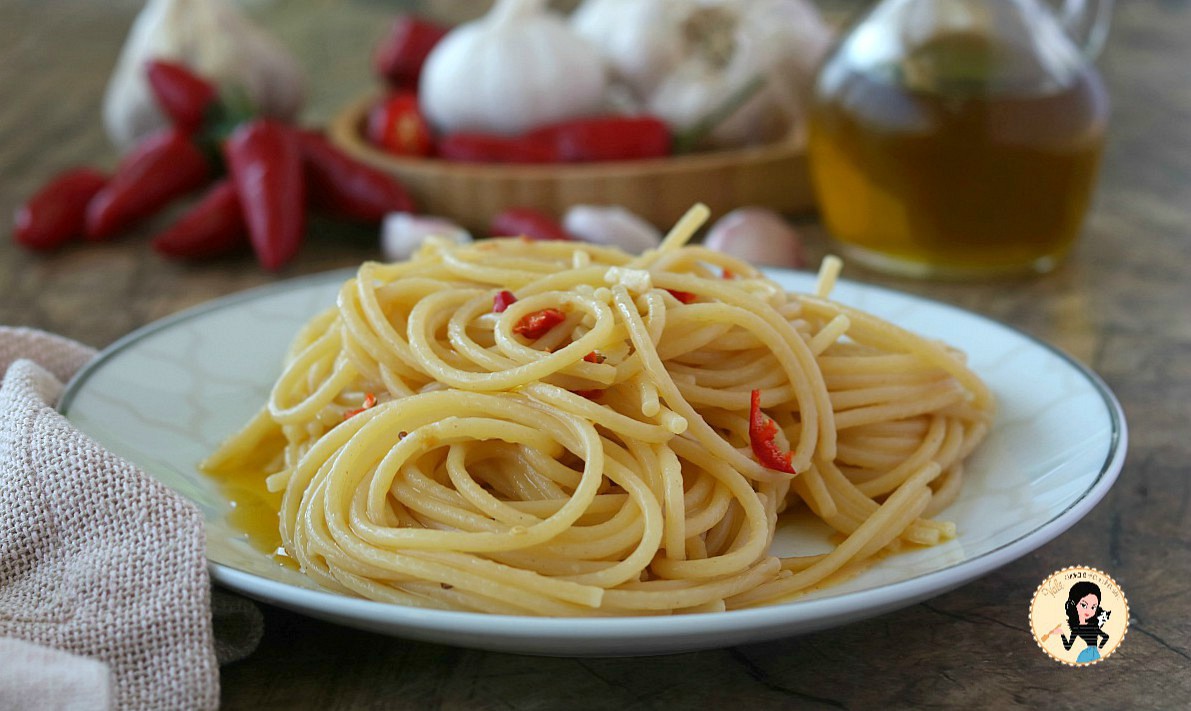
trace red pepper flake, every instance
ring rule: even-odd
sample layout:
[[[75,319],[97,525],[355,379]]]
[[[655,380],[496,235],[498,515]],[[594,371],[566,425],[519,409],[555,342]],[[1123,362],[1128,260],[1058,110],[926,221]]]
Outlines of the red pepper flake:
[[[593,351],[584,356],[583,360],[590,363],[603,364],[606,360],[606,356],[598,351]]]
[[[697,297],[694,293],[671,289],[666,289],[666,291],[672,295],[676,299],[683,304],[688,304],[693,302]]]
[[[735,273],[729,269],[725,268],[722,273],[722,278],[728,280],[735,279],[736,277]]]
[[[750,443],[752,450],[761,464],[768,468],[794,475],[798,474],[790,463],[794,452],[783,452],[774,441],[778,429],[776,424],[760,410],[760,390],[751,390],[751,397],[749,428]]]
[[[574,390],[573,393],[589,400],[598,401],[605,391],[601,389],[591,389],[589,390]]]
[[[566,317],[563,312],[555,308],[547,308],[525,315],[513,328],[514,333],[522,335],[531,340],[535,340],[543,336],[555,326],[563,322]]]
[[[362,407],[347,411],[344,412],[343,419],[346,420],[364,411],[373,407],[377,404],[377,397],[372,393],[367,393],[362,404]]]
[[[493,312],[498,313],[504,312],[509,306],[517,301],[515,295],[511,292],[507,290],[502,290],[495,295],[493,299]]]

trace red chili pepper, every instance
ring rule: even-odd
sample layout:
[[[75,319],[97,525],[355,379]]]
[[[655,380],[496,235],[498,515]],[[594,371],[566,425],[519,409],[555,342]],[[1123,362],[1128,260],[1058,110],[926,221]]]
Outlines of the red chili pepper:
[[[566,317],[562,311],[554,308],[547,308],[524,315],[513,328],[513,332],[532,340],[536,340],[544,335],[555,326],[565,321]]]
[[[147,78],[157,103],[170,119],[174,125],[187,131],[195,131],[202,125],[210,108],[216,100],[217,92],[215,85],[193,72],[182,63],[158,59],[149,61],[146,66]]]
[[[784,452],[779,448],[774,440],[777,433],[777,425],[760,410],[760,390],[752,390],[751,397],[749,427],[750,445],[759,462],[765,467],[793,475],[797,474],[791,464],[793,452]]]
[[[366,393],[362,406],[362,407],[346,411],[343,414],[343,419],[346,420],[364,411],[373,407],[377,404],[377,397],[372,393]],[[399,439],[404,437],[406,433],[399,433]]]
[[[390,153],[405,156],[427,156],[433,154],[434,148],[432,133],[426,120],[419,110],[417,94],[409,92],[398,92],[389,95],[370,110],[367,119],[367,137],[371,143]]]
[[[112,179],[88,203],[86,219],[86,238],[93,240],[107,239],[154,213],[171,201],[208,183],[212,175],[212,164],[185,132],[177,128],[169,128],[147,138],[122,159]]]
[[[15,241],[25,247],[37,250],[46,250],[56,248],[75,238],[82,236],[85,230],[87,206],[90,200],[106,185],[108,178],[104,173],[83,167],[68,170],[53,178],[18,209],[15,215],[13,236]]]
[[[401,183],[390,175],[353,159],[336,147],[322,134],[311,131],[302,131],[297,134],[302,153],[308,190],[312,202],[334,214],[363,222],[376,223],[392,212],[413,212],[415,208],[413,201]]]
[[[599,389],[592,389],[590,390],[577,390],[571,391],[575,394],[590,400],[597,401],[603,394],[605,390]]]
[[[305,226],[305,190],[301,147],[295,129],[272,119],[256,119],[237,128],[224,144],[225,157],[239,198],[253,248],[261,265],[270,270],[278,269],[294,257],[300,246]]]
[[[514,207],[497,214],[491,221],[489,231],[492,236],[524,236],[536,240],[573,240],[560,223],[550,215],[529,207]]]
[[[671,155],[672,137],[668,126],[664,121],[652,116],[595,116],[575,119],[543,127],[530,133],[528,137],[542,140],[554,144],[561,160],[574,162],[628,160],[662,157]]]
[[[724,268],[722,272],[722,278],[727,280],[731,280],[736,278],[736,274],[729,269]]]
[[[692,303],[697,297],[697,295],[692,293],[678,290],[666,289],[666,291],[676,298],[680,302],[684,304]]]
[[[502,290],[495,295],[493,299],[493,312],[498,313],[504,312],[511,304],[515,303],[517,299],[513,293],[507,290]]]
[[[539,138],[523,137],[513,137],[490,134],[465,132],[446,135],[439,139],[436,146],[436,152],[439,157],[449,161],[484,163],[519,163],[534,164],[559,162],[561,158],[553,142]]]
[[[403,12],[396,17],[388,32],[377,46],[373,55],[373,66],[376,74],[395,88],[416,90],[423,65],[427,56],[447,32],[445,27]]]
[[[584,356],[583,360],[592,363],[601,364],[606,361],[606,356],[597,351],[593,351]]]
[[[222,255],[248,244],[247,231],[240,203],[233,183],[226,179],[218,182],[168,229],[154,237],[151,244],[156,251],[164,256],[185,259],[203,259]]]

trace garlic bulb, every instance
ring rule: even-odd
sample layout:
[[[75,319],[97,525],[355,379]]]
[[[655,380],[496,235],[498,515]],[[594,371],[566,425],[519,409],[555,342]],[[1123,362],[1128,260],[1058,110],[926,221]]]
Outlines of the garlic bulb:
[[[619,79],[629,84],[641,100],[643,110],[665,119],[677,133],[690,129],[714,111],[747,93],[750,85],[760,80],[761,85],[710,133],[708,144],[721,147],[768,142],[782,138],[804,118],[803,95],[809,90],[817,64],[827,49],[833,35],[813,5],[803,0],[585,0],[571,20],[582,34],[595,42]]]
[[[689,7],[689,3],[670,0],[586,0],[572,13],[571,22],[577,32],[596,46],[613,72],[613,77],[627,87],[639,98],[650,95],[666,76],[667,71],[681,61],[685,52],[683,38],[678,30]]]
[[[259,113],[285,121],[295,119],[304,101],[304,79],[300,65],[291,53],[247,18],[227,0],[149,0],[136,19],[126,40],[107,88],[103,109],[105,127],[111,140],[122,149],[130,147],[141,137],[166,125],[167,121],[154,100],[145,75],[145,65],[149,60],[159,58],[180,62],[222,87],[234,87],[245,94]]]
[[[570,208],[564,217],[563,226],[567,232],[582,240],[598,244],[618,247],[630,253],[638,254],[646,250],[657,247],[661,241],[662,236],[658,229],[637,215],[619,206],[576,205]]]
[[[439,132],[476,131],[516,135],[546,124],[600,111],[606,83],[602,60],[594,47],[575,32],[564,19],[543,9],[546,0],[499,0],[491,12],[479,19],[456,27],[445,36],[426,59],[420,81],[420,108]]]

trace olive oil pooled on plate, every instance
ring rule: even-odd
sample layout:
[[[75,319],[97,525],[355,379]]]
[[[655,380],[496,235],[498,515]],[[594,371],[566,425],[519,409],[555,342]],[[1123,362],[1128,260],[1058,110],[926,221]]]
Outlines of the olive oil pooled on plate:
[[[1075,243],[1092,196],[1107,123],[1108,101],[1103,85],[1091,65],[1078,66],[1057,82],[1052,71],[1039,81],[1041,59],[1012,44],[970,32],[950,32],[923,41],[897,63],[860,71],[838,54],[821,70],[812,107],[809,150],[812,174],[825,223],[848,257],[878,269],[918,276],[947,277],[1049,271]]]

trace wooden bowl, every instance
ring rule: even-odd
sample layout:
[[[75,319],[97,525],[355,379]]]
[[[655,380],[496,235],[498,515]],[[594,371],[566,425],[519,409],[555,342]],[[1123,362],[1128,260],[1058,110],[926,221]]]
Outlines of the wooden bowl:
[[[468,163],[401,157],[379,150],[367,141],[364,130],[368,110],[379,97],[367,96],[345,108],[327,127],[330,140],[350,155],[399,178],[415,198],[421,212],[448,217],[478,235],[486,234],[491,217],[510,207],[533,207],[561,218],[568,208],[576,204],[619,205],[637,214],[664,230],[670,227],[694,203],[703,202],[710,208],[714,219],[740,206],[763,206],[785,213],[805,212],[813,207],[813,196],[808,175],[804,142],[798,139],[763,146],[645,160],[577,164],[525,165]]]

